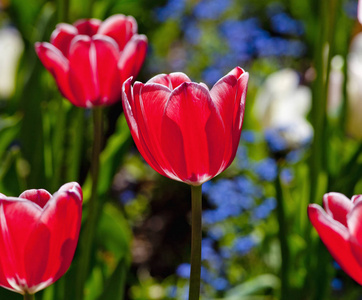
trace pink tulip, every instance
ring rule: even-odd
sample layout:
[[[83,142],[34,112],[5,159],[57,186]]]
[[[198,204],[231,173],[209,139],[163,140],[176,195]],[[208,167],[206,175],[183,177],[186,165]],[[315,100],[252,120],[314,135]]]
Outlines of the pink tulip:
[[[193,185],[199,185],[217,175],[227,168],[234,159],[239,142],[243,121],[248,78],[249,74],[239,67],[237,67],[218,81],[210,91],[204,83],[193,83],[184,73],[174,73],[157,75],[145,84],[137,82],[131,87],[131,78],[126,81],[123,86],[123,106],[126,118],[134,140],[140,152],[151,167],[164,176]]]
[[[308,210],[309,219],[317,231],[322,240],[335,260],[347,274],[360,284],[362,284],[362,199],[362,195],[353,196],[351,200],[342,194],[336,193],[329,193],[324,195],[323,199],[325,211],[318,205],[314,204],[309,205]]]
[[[82,190],[78,183],[73,182],[63,185],[53,196],[43,189],[25,191],[18,197],[8,197],[0,193],[0,286],[22,294],[33,294],[40,290],[45,288],[60,278],[67,270],[71,264],[77,243],[81,223],[82,205]]]
[[[44,66],[54,77],[63,96],[77,106],[84,107],[90,107],[102,105],[110,105],[121,100],[121,85],[128,77],[137,75],[145,58],[147,47],[147,36],[137,34],[137,22],[132,16],[114,15],[102,22],[97,19],[78,20],[74,25],[59,23],[51,36],[51,43],[36,43],[35,48],[38,55]]]

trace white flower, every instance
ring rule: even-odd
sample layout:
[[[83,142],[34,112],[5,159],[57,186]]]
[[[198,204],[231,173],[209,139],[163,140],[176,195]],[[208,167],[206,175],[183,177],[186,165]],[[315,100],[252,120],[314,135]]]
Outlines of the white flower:
[[[19,33],[16,29],[7,27],[0,29],[0,98],[9,98],[13,94],[15,87],[15,83],[16,73],[18,65],[19,60],[24,48],[23,42]]]
[[[297,73],[290,69],[285,69],[269,75],[264,84],[259,91],[256,98],[254,109],[255,116],[261,123],[264,129],[271,129],[281,133],[281,137],[285,140],[288,149],[295,149],[301,147],[311,140],[313,133],[313,129],[306,118],[311,106],[311,92],[308,87],[299,85],[299,78]]]

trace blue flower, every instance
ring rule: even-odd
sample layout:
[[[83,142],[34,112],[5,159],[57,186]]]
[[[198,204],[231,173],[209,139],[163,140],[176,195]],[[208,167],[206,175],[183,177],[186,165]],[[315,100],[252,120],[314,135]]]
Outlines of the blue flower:
[[[282,181],[287,184],[288,184],[294,179],[294,175],[292,169],[288,168],[284,168],[281,172],[280,176]]]
[[[274,181],[278,174],[278,172],[277,165],[275,160],[271,158],[267,158],[257,163],[254,169],[255,169],[256,174],[258,175],[261,180],[264,180],[269,182]]]
[[[231,4],[231,0],[202,0],[194,7],[194,11],[193,11],[196,18],[201,19],[216,19],[222,15],[228,8]]]
[[[126,204],[130,202],[131,201],[136,198],[136,195],[134,191],[130,190],[126,190],[122,192],[119,196],[119,198],[122,203],[122,204]]]
[[[281,12],[276,14],[271,17],[271,27],[273,31],[280,34],[291,35],[299,36],[303,34],[304,30],[303,23],[299,21],[292,19],[290,16],[283,12]]]
[[[288,147],[288,143],[287,142],[282,136],[278,130],[274,128],[270,128],[270,129],[265,130],[264,135],[265,133],[265,139],[269,147],[272,152],[279,152],[286,151]]]
[[[334,278],[331,282],[331,286],[333,290],[340,291],[341,291],[343,287],[343,283],[342,280],[338,279],[339,278]]]
[[[226,290],[228,288],[229,284],[228,280],[224,278],[220,277],[213,279],[210,284],[216,289],[214,290],[221,291]]]
[[[273,210],[276,208],[277,202],[275,198],[274,197],[270,197],[266,199],[258,206],[252,211],[252,221],[257,221],[262,220],[267,218],[271,212]]]
[[[176,272],[177,275],[182,278],[188,278],[190,277],[190,273],[191,267],[189,263],[182,263],[177,267]]]
[[[241,255],[245,255],[249,253],[252,248],[256,245],[256,243],[253,237],[249,236],[245,236],[243,237],[237,238],[234,242],[233,249],[237,254]]]
[[[162,7],[156,8],[155,13],[156,13],[156,17],[159,21],[163,22],[167,20],[168,19],[178,19],[183,13],[185,9],[186,4],[186,0],[169,0],[166,6]]]

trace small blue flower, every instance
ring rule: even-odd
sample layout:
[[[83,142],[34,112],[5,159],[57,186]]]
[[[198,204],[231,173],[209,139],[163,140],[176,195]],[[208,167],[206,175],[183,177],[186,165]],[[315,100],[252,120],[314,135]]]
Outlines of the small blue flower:
[[[287,184],[291,183],[294,178],[293,170],[290,168],[284,168],[281,172],[280,176],[282,181],[286,184]]]
[[[216,19],[220,17],[229,7],[231,4],[231,0],[202,0],[194,7],[194,11],[193,12],[196,18],[201,19]]]
[[[270,129],[265,130],[265,139],[268,145],[270,150],[273,152],[278,152],[285,151],[288,149],[288,145],[286,140],[283,138],[278,130],[274,128],[270,128]]]
[[[130,202],[137,197],[136,196],[136,195],[134,191],[130,190],[126,190],[122,192],[119,196],[119,198],[122,204],[126,204]]]
[[[249,253],[252,248],[256,245],[255,239],[253,237],[249,236],[246,236],[238,238],[234,241],[233,250],[240,255],[245,255]]]
[[[338,279],[339,278],[334,278],[331,282],[331,286],[333,290],[340,291],[343,289],[343,284],[342,280]]]
[[[228,280],[224,278],[220,277],[218,277],[211,281],[211,285],[216,289],[214,290],[221,291],[226,290],[228,288],[229,284]]]
[[[176,272],[177,275],[182,278],[188,278],[190,277],[190,273],[191,267],[189,263],[182,263],[177,267]]]
[[[271,17],[271,26],[272,30],[279,34],[292,35],[299,36],[303,34],[304,30],[303,23],[299,21],[293,19],[287,14],[283,12],[281,12],[276,14]]]
[[[278,172],[277,165],[275,160],[271,158],[267,158],[257,163],[255,167],[255,171],[261,180],[264,180],[269,182],[274,181],[278,174]]]

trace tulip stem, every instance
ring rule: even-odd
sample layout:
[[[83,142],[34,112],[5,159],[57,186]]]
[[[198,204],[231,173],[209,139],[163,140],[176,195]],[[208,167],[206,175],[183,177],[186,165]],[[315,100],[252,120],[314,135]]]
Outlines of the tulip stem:
[[[192,210],[192,230],[191,253],[191,269],[190,273],[189,294],[189,300],[199,300],[200,290],[201,259],[201,250],[202,228],[202,185],[198,186],[191,186]]]
[[[100,157],[102,141],[102,108],[93,108],[94,133],[93,150],[92,156],[91,169],[92,186],[91,195],[88,204],[88,214],[81,247],[82,255],[79,262],[78,277],[79,282],[77,285],[77,300],[82,300],[84,297],[84,288],[87,276],[89,273],[89,266],[92,249],[99,212],[99,200],[97,196],[100,161]]]
[[[24,300],[35,300],[35,298],[34,294],[26,294],[28,293],[24,294]]]

